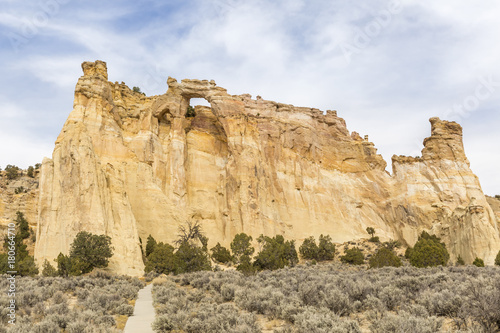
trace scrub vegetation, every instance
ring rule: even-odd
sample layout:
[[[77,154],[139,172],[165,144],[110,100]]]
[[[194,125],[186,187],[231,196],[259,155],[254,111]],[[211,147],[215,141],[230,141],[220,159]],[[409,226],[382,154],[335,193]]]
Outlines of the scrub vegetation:
[[[260,332],[264,329],[270,332],[313,332],[317,333],[348,332],[415,332],[498,332],[500,328],[500,267],[481,268],[474,266],[418,268],[409,266],[373,269],[336,263],[329,263],[313,266],[300,266],[271,271],[267,270],[249,276],[233,270],[214,272],[205,271],[166,277],[155,280],[153,290],[157,315],[154,325],[156,332]]]
[[[75,333],[80,332],[120,332],[117,326],[133,313],[133,300],[137,298],[137,293],[145,285],[139,279],[121,276],[116,276],[100,271],[95,271],[87,276],[69,277],[17,277],[16,282],[16,325],[7,325],[10,299],[6,293],[0,293],[0,333],[57,332]],[[0,290],[8,290],[8,281],[6,276],[2,276],[0,280]]]

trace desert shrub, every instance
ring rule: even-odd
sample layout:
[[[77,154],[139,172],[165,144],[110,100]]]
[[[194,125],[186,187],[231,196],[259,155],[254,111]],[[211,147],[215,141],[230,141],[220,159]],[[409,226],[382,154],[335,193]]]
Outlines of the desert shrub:
[[[214,304],[206,304],[203,306],[198,308],[194,318],[191,318],[186,324],[184,330],[191,333],[197,332],[216,333],[242,332],[255,333],[261,332],[260,327],[258,326],[254,315],[244,314],[240,313],[233,305],[227,304],[216,305]]]
[[[335,253],[335,246],[332,242],[331,237],[328,235],[324,236],[320,235],[319,239],[318,250],[318,255],[317,259],[321,261],[328,260],[333,260]]]
[[[53,314],[46,315],[46,320],[50,322],[54,323],[61,329],[66,329],[68,325],[71,322],[72,318],[68,315]]]
[[[71,259],[75,258],[80,260],[81,268],[82,273],[88,273],[94,268],[103,268],[108,266],[109,259],[113,254],[113,249],[111,245],[111,237],[104,235],[95,235],[86,231],[82,231],[77,234],[71,245],[70,254]]]
[[[383,288],[379,293],[379,298],[388,310],[392,311],[399,307],[405,300],[405,295],[403,291],[397,287],[392,285],[388,285]]]
[[[34,168],[33,166],[29,166],[27,172],[27,176],[31,178],[34,178]]]
[[[439,332],[441,325],[441,321],[435,317],[423,318],[414,316],[403,312],[398,315],[388,313],[379,320],[373,322],[370,328],[373,333],[397,333],[401,332],[418,333],[430,333]]]
[[[155,321],[153,322],[152,327],[154,331],[160,333],[167,332],[171,332],[174,328],[174,327],[169,318],[169,316],[165,315],[161,315],[156,317]]]
[[[465,311],[472,320],[480,325],[484,332],[496,332],[500,331],[500,280],[496,279],[494,284],[492,284],[490,279],[480,278],[474,281],[469,283],[467,290],[468,294],[468,301],[465,305]]]
[[[25,188],[22,186],[15,188],[14,193],[17,194],[25,193]]]
[[[240,272],[246,275],[250,275],[256,272],[256,267],[252,264],[250,256],[246,255],[244,255],[239,258],[239,264],[236,269]]]
[[[302,244],[299,248],[299,252],[303,259],[318,259],[318,253],[319,249],[317,245],[313,236],[310,237],[305,239]]]
[[[391,250],[395,250],[393,249],[397,248],[401,247],[401,242],[397,240],[392,240],[392,239],[383,243],[383,246]]]
[[[304,259],[309,259],[321,261],[328,260],[333,260],[335,253],[335,246],[332,242],[330,235],[320,235],[319,240],[319,244],[317,246],[313,236],[306,238],[303,243],[299,248],[299,252]]]
[[[77,320],[79,321],[69,323],[67,327],[67,329],[68,333],[84,333],[88,332],[88,323],[83,321],[84,320]]]
[[[7,165],[5,168],[6,176],[10,181],[19,177],[19,171],[22,170],[18,167],[14,165]]]
[[[27,256],[21,260],[18,264],[18,274],[22,276],[34,276],[38,274],[39,270],[36,264],[33,256]]]
[[[360,333],[361,331],[357,323],[357,322],[349,320],[343,320],[326,309],[306,308],[304,311],[296,315],[294,321],[294,328],[291,332],[302,332],[325,333]]]
[[[134,308],[132,305],[126,304],[120,304],[114,311],[115,313],[121,315],[132,316],[134,312]]]
[[[376,243],[380,243],[380,238],[378,236],[375,236],[371,237],[367,240],[370,242]]]
[[[252,237],[245,234],[245,233],[241,233],[236,235],[230,245],[231,250],[237,263],[240,263],[242,256],[246,256],[250,258],[253,254],[255,250],[251,245]]]
[[[154,246],[153,250],[147,257],[145,268],[146,273],[153,271],[159,274],[167,274],[177,271],[178,267],[178,259],[174,253],[174,249],[171,245],[160,242]],[[148,253],[148,247],[146,247],[146,253]],[[148,245],[150,244],[149,237],[148,239]]]
[[[6,253],[0,253],[0,274],[5,274],[10,270],[8,260],[8,254]]]
[[[254,265],[258,270],[267,270],[265,269],[273,270],[285,267],[286,266],[294,266],[298,261],[298,256],[295,248],[294,241],[285,241],[283,236],[279,235],[271,238],[271,237],[261,235],[257,240],[261,246],[261,250],[255,258]]]
[[[52,297],[52,302],[53,300],[54,304],[59,304],[66,303],[67,301],[67,299],[61,291],[57,291]]]
[[[220,293],[223,298],[224,301],[227,302],[232,301],[234,298],[235,294],[236,286],[232,284],[223,284],[220,289]]]
[[[408,247],[405,251],[405,255],[404,253],[405,258],[409,260],[412,254],[413,249],[412,247]]]
[[[195,109],[193,106],[189,105],[187,109],[186,116],[187,117],[194,117],[196,116]]]
[[[233,258],[229,250],[226,248],[220,245],[220,243],[218,243],[211,249],[212,255],[212,259],[217,262],[224,264],[231,262]]]
[[[53,277],[59,275],[55,267],[50,264],[48,260],[45,259],[43,265],[42,272],[42,276],[47,277]]]
[[[299,285],[297,289],[297,295],[301,302],[303,304],[307,306],[319,307],[323,303],[325,295],[324,290],[325,286],[321,284],[315,283],[305,283]]]
[[[428,312],[432,315],[449,317],[451,318],[456,317],[461,308],[463,301],[460,296],[453,292],[448,289],[436,292],[437,291],[428,289],[422,293],[420,297],[417,301],[419,304],[423,305]]]
[[[350,314],[353,309],[353,305],[349,298],[347,294],[333,287],[327,288],[324,290],[325,297],[323,301],[324,306],[334,313],[339,316],[346,316]]]
[[[73,276],[77,276],[82,274],[82,264],[79,258],[64,255],[64,254],[60,253],[56,259],[57,267],[57,275],[64,277]]]
[[[211,270],[211,265],[208,253],[202,248],[196,245],[189,242],[183,242],[178,249],[175,254],[177,264],[175,273],[179,274],[205,270]]]
[[[203,250],[207,251],[208,238],[205,236],[201,226],[198,221],[194,222],[189,221],[184,224],[179,226],[178,237],[174,244],[180,246],[187,243],[190,243],[194,245],[196,241],[202,244]]]
[[[461,256],[460,255],[457,257],[456,266],[461,266],[465,265],[465,262]]]
[[[495,265],[496,265],[500,266],[500,251],[499,251],[495,259]]]
[[[341,262],[354,265],[360,265],[364,263],[364,256],[362,252],[359,248],[353,248],[351,249],[347,249],[344,256],[341,256]]]
[[[472,264],[477,267],[485,267],[484,261],[480,258],[476,257]]]
[[[153,324],[153,329],[157,332],[168,332],[174,330],[188,332],[205,332],[209,333],[224,332],[247,332],[251,333],[260,331],[253,314],[245,314],[231,304],[216,304],[213,297],[205,292],[193,290],[187,293],[183,290],[176,289],[176,285],[168,281],[161,285],[153,286],[153,295],[157,309],[158,316]],[[202,274],[195,274],[187,276],[187,278],[214,277],[213,273],[206,273]]]
[[[419,267],[426,267],[442,265],[445,266],[449,259],[449,254],[444,243],[441,242],[439,238],[433,235],[430,235],[424,231],[419,238],[413,249],[409,252],[409,259],[412,266]]]
[[[387,266],[399,267],[403,265],[402,264],[401,259],[397,256],[395,252],[386,247],[382,247],[370,258],[369,262],[370,268],[379,268]]]

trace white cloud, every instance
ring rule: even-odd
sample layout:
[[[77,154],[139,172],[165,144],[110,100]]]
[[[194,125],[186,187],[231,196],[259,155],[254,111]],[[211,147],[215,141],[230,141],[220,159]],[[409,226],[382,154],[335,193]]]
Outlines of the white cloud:
[[[79,65],[84,60],[106,60],[111,81],[124,81],[131,86],[140,86],[147,94],[158,94],[166,92],[166,77],[212,79],[233,94],[250,93],[281,102],[324,109],[335,109],[346,119],[349,130],[369,135],[389,163],[392,154],[417,154],[422,147],[422,140],[431,133],[428,119],[432,116],[444,117],[454,104],[461,103],[474,92],[480,77],[491,75],[500,82],[500,69],[497,65],[500,52],[496,34],[500,29],[500,22],[495,15],[500,8],[497,1],[489,0],[474,4],[467,1],[425,3],[414,0],[403,1],[401,10],[390,17],[348,60],[340,47],[342,43],[355,44],[361,32],[366,32],[390,6],[385,0],[359,3],[293,0],[285,1],[198,0],[175,7],[167,7],[163,1],[149,1],[143,6],[136,2],[125,2],[120,6],[92,1],[85,5],[70,2],[62,8],[60,15],[54,15],[25,48],[26,52],[8,56],[7,50],[0,51],[0,59],[6,59],[12,71],[28,71],[32,77],[47,83],[46,87],[29,87],[36,90],[55,89],[71,91],[81,73]],[[499,149],[487,136],[497,131],[498,119],[494,117],[500,98],[497,91],[466,116],[458,115],[457,120],[467,129],[481,123],[481,128],[465,138],[467,150],[473,168],[490,192],[500,192],[500,181],[494,172]],[[0,22],[7,32],[16,30],[15,17],[30,17],[36,9],[24,13],[11,1],[9,11],[0,15]],[[66,106],[62,106],[55,122],[62,123],[69,112]],[[9,127],[21,130],[25,124],[20,120],[11,119]],[[11,152],[1,151],[0,165],[7,163]],[[29,98],[30,91],[23,91],[9,101]],[[475,153],[478,146],[492,154]],[[21,149],[26,142],[21,141],[14,144]]]

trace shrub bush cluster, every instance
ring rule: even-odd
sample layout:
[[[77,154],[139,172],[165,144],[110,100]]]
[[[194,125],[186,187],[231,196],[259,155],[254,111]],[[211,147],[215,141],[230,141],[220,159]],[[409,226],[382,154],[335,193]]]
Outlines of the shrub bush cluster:
[[[6,293],[0,294],[0,332],[12,333],[37,332],[85,332],[119,332],[116,326],[116,315],[131,315],[133,309],[129,301],[136,298],[138,291],[145,285],[139,279],[120,276],[114,276],[100,272],[83,277],[84,276],[66,278],[58,277],[22,277],[17,280],[16,301],[17,305],[16,318],[16,325],[7,325],[7,307],[9,299]],[[0,281],[0,290],[7,290],[7,280],[3,277]]]
[[[145,273],[153,272],[157,274],[171,274],[169,273],[179,274],[203,270],[211,270],[212,268],[207,247],[208,240],[203,233],[200,225],[197,222],[184,225],[179,228],[179,236],[176,242],[177,250],[172,245],[161,242],[157,243],[151,235],[149,235],[146,247],[146,258]]]
[[[5,167],[5,171],[7,179],[12,180],[16,179],[21,175],[22,171],[20,168],[14,165],[8,165]]]
[[[210,258],[219,263],[228,264],[237,263],[237,270],[247,274],[253,273],[258,270],[274,270],[288,266],[292,267],[298,263],[298,257],[294,241],[287,241],[280,234],[274,237],[260,236],[257,240],[261,249],[252,262],[252,256],[255,250],[251,245],[252,237],[242,233],[236,235],[230,245],[232,253],[218,243],[209,252],[207,248],[208,240],[204,235],[200,225],[196,223],[189,223],[180,227],[178,239],[175,243],[177,249],[168,244],[157,243],[151,235],[148,238],[146,249],[145,273],[167,274],[171,273],[179,274],[212,269]],[[319,248],[317,252],[318,258],[325,259],[333,258],[334,247],[330,238],[321,236]]]
[[[360,327],[368,324],[372,332],[440,332],[445,319],[452,332],[497,332],[500,328],[500,269],[496,267],[479,268],[474,266],[418,268],[412,267],[388,267],[370,270],[354,270],[338,264],[326,264],[308,267],[301,266],[273,271],[264,271],[248,277],[236,271],[213,272],[199,272],[176,276],[161,288],[169,290],[162,294],[157,289],[155,298],[160,307],[161,321],[173,329],[195,332],[202,326],[189,330],[187,324],[201,318],[195,309],[206,303],[213,304],[206,307],[212,315],[203,318],[215,318],[222,305],[238,308],[245,311],[240,314],[264,315],[268,320],[278,319],[286,321],[286,325],[275,332],[361,332]],[[222,326],[221,332],[234,332],[234,326]],[[236,323],[229,317],[217,317],[223,322]],[[190,286],[195,289],[182,289],[178,286]],[[196,321],[198,326],[204,323]]]
[[[159,284],[154,283],[153,290],[154,299],[157,310],[157,315],[152,327],[157,332],[170,332],[175,330],[190,333],[201,332],[212,333],[239,332],[256,333],[261,331],[257,323],[256,316],[252,314],[240,313],[239,309],[233,305],[224,302],[221,297],[215,294],[208,294],[200,290],[189,291],[178,288],[172,281],[168,280]],[[202,287],[205,282],[193,280],[193,284]]]

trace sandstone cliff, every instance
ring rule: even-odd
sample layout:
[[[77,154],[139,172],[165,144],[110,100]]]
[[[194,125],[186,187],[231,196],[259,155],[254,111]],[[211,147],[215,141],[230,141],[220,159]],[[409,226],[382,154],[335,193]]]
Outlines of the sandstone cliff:
[[[393,156],[393,176],[385,171],[386,163],[368,139],[348,131],[344,121],[336,112],[297,107],[242,95],[231,95],[211,81],[168,79],[168,90],[164,95],[148,97],[132,91],[124,84],[108,82],[106,63],[97,61],[82,63],[84,74],[76,85],[74,107],[57,140],[52,159],[44,159],[40,184],[38,235],[35,254],[39,263],[55,257],[60,252],[67,253],[72,239],[81,229],[112,236],[115,254],[111,262],[112,269],[120,273],[141,274],[144,269],[138,240],[152,234],[157,240],[173,242],[180,224],[190,220],[200,221],[211,243],[219,242],[227,246],[237,232],[245,232],[253,236],[283,234],[286,238],[300,240],[312,235],[330,234],[336,243],[366,237],[366,227],[373,226],[382,239],[398,239],[412,246],[421,230],[429,230],[443,238],[450,248],[453,258],[459,254],[469,263],[478,255],[491,265],[500,247],[499,230],[492,210],[486,201],[477,178],[472,172],[464,152],[460,124],[431,118],[432,134],[425,142],[421,158]],[[191,98],[205,98],[212,107],[196,106],[194,118],[185,116]]]

